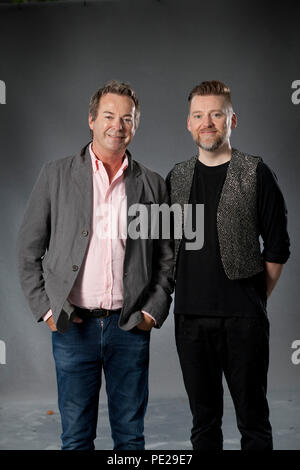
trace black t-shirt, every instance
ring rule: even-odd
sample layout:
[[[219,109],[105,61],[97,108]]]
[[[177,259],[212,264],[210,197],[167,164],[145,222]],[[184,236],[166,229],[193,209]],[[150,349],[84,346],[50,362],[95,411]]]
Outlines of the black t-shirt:
[[[186,314],[224,316],[256,316],[266,312],[266,306],[267,302],[265,276],[263,272],[246,279],[236,280],[230,280],[226,275],[221,261],[216,220],[217,209],[229,162],[213,167],[207,166],[197,160],[195,168],[189,203],[195,204],[204,204],[204,246],[198,250],[185,250],[185,237],[181,243],[177,261],[177,270],[174,314]],[[289,256],[289,239],[287,231],[287,220],[285,203],[274,174],[264,163],[260,162],[257,167],[257,208],[259,227],[263,243],[263,254],[264,260],[277,263],[285,263]]]

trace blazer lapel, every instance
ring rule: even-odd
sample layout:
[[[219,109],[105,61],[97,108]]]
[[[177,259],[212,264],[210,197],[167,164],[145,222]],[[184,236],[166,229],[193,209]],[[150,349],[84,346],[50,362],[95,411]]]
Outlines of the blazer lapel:
[[[124,173],[125,179],[125,188],[127,199],[127,211],[132,204],[139,203],[142,193],[143,188],[143,184],[141,178],[139,177],[141,173],[138,167],[132,159],[131,154],[127,151],[128,162],[128,166]],[[128,223],[128,217],[127,220]]]
[[[92,165],[89,150],[89,144],[81,150],[80,154],[76,155],[72,174],[74,185],[74,200],[76,205],[76,209],[79,213],[78,215],[78,219],[84,221],[84,225],[87,227],[91,227],[92,208],[93,200],[93,188],[92,169]]]
[[[124,173],[125,188],[127,200],[127,235],[125,251],[124,260],[124,274],[126,273],[130,262],[130,258],[132,251],[132,245],[133,241],[128,235],[128,228],[130,223],[134,218],[134,216],[128,216],[128,210],[132,205],[140,202],[143,190],[143,183],[140,177],[141,172],[135,162],[132,160],[130,152],[127,149],[126,153],[128,158],[128,166]]]

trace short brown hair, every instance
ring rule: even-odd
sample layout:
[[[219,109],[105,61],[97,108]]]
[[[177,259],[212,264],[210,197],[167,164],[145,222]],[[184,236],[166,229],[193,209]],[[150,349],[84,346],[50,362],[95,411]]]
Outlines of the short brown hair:
[[[204,81],[194,87],[189,94],[188,98],[188,102],[190,103],[193,97],[199,95],[220,95],[225,96],[227,101],[230,105],[232,109],[232,107],[231,94],[230,89],[228,86],[221,82],[216,80],[213,80],[209,81]]]
[[[127,96],[131,98],[135,105],[135,126],[137,127],[139,123],[140,115],[140,108],[139,101],[136,94],[129,84],[115,80],[110,80],[112,81],[107,82],[104,86],[97,90],[91,98],[89,106],[89,114],[91,115],[93,122],[97,118],[99,103],[102,96],[108,93],[112,93],[123,96]]]

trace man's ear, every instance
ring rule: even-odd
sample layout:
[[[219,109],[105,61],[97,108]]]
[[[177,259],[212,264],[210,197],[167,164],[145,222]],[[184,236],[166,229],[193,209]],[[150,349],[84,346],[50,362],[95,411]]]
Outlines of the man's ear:
[[[135,119],[133,122],[133,127],[132,131],[133,135],[134,136],[136,132],[139,125],[139,121],[138,124]]]
[[[237,127],[237,116],[234,112],[231,119],[231,129],[233,129]]]
[[[94,121],[91,115],[89,115],[88,121],[90,129],[93,130],[93,125]]]
[[[190,115],[188,115],[187,118],[187,127],[188,131],[191,131],[190,122]]]

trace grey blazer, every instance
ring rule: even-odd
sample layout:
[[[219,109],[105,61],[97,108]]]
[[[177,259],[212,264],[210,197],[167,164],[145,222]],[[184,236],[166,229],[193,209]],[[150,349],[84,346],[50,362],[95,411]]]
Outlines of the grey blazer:
[[[47,163],[43,167],[29,199],[18,235],[17,247],[18,267],[21,285],[36,320],[41,321],[44,314],[51,308],[58,331],[65,332],[71,325],[75,314],[73,305],[67,300],[84,258],[88,244],[91,223],[93,190],[92,185],[92,164],[87,144],[79,154]],[[120,328],[130,330],[142,320],[141,310],[145,310],[155,318],[159,329],[168,315],[173,287],[172,273],[174,261],[172,244],[170,240],[132,239],[128,237],[126,241],[123,278],[123,306],[119,321]],[[144,204],[150,208],[152,203],[160,204],[169,202],[167,190],[163,178],[132,159],[130,154],[127,150],[129,164],[124,173],[125,188],[127,197],[127,208],[135,203]],[[127,216],[127,227],[133,217]]]

